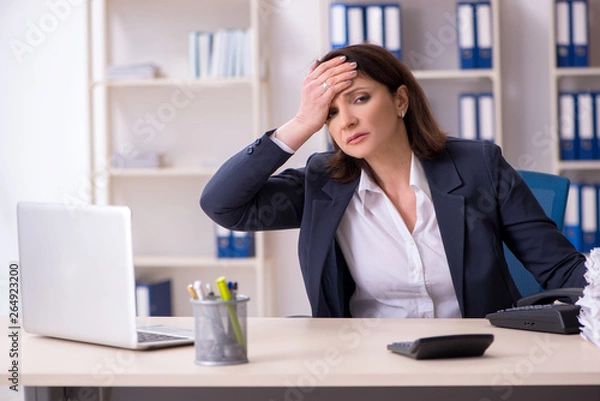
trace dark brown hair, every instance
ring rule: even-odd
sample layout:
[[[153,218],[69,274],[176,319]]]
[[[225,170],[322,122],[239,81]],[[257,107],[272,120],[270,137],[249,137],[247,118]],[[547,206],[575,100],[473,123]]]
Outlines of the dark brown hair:
[[[442,131],[434,117],[423,90],[409,69],[393,55],[381,46],[370,44],[358,44],[332,50],[319,61],[323,62],[342,55],[346,56],[348,62],[357,62],[357,69],[359,73],[386,86],[391,94],[395,95],[397,90],[401,85],[405,85],[408,91],[409,107],[404,118],[409,143],[414,154],[420,158],[432,158],[442,153],[446,143],[446,134]],[[337,144],[332,140],[335,153],[329,160],[329,172],[333,179],[344,182],[349,182],[359,177],[361,169],[365,169],[372,175],[371,169],[363,159],[358,159],[343,153]]]

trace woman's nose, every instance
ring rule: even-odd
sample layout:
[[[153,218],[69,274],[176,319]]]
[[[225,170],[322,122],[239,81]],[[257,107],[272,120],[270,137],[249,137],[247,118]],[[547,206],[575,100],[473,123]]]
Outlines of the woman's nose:
[[[356,124],[358,120],[356,116],[352,112],[350,108],[341,108],[339,112],[340,116],[340,118],[341,128],[344,129],[351,128],[356,125]]]

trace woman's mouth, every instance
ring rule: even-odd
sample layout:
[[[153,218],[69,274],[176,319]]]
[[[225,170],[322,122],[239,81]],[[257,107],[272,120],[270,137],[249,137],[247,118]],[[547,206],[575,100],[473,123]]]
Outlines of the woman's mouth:
[[[362,133],[358,133],[351,136],[347,139],[347,144],[349,145],[356,144],[362,141],[368,134],[369,133],[363,132]]]

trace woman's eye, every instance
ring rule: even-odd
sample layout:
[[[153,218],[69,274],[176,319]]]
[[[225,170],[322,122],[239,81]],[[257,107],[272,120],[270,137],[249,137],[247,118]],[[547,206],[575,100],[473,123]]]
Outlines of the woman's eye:
[[[329,120],[334,117],[337,113],[337,110],[330,110],[327,116],[327,120]]]
[[[370,96],[365,94],[365,95],[358,96],[355,100],[356,103],[363,103],[369,100],[370,98]]]

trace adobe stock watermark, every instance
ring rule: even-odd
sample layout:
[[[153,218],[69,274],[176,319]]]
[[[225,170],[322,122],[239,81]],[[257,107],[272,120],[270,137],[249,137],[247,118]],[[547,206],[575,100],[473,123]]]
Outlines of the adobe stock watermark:
[[[423,53],[412,49],[407,52],[406,64],[412,69],[424,69],[433,63],[434,60],[442,56],[447,49],[454,46],[458,39],[458,20],[459,16],[456,13],[446,12],[442,15],[448,23],[440,26],[435,34],[428,31],[424,33],[425,42],[423,50]]]
[[[356,349],[371,332],[381,324],[381,318],[374,316],[372,318],[364,319],[352,319],[345,325],[340,328],[337,334],[337,342],[340,346],[331,346],[324,350],[322,357],[314,360],[305,360],[303,363],[304,373],[300,375],[294,380],[289,379],[284,382],[285,390],[283,396],[283,401],[304,401],[308,395],[314,391],[319,383],[323,382],[328,375],[338,366],[344,362],[344,350],[349,350]],[[271,398],[267,401],[277,401]]]
[[[293,0],[262,0],[259,2],[260,12],[260,16],[265,19],[269,17],[273,14],[276,14],[289,5]]]
[[[25,24],[25,29],[20,38],[11,38],[8,43],[13,55],[18,63],[21,64],[26,56],[32,53],[46,42],[47,38],[58,30],[62,23],[68,19],[73,14],[73,8],[84,4],[85,0],[46,0],[47,11],[35,20],[27,20]]]
[[[159,103],[154,110],[145,113],[132,124],[131,129],[133,137],[119,144],[118,149],[113,155],[106,160],[101,161],[90,177],[83,177],[76,193],[64,195],[63,202],[67,207],[73,209],[88,204],[93,194],[107,188],[111,168],[122,168],[126,159],[135,157],[140,153],[136,143],[140,142],[146,145],[150,144],[156,140],[161,131],[165,130],[171,122],[175,120],[181,111],[191,106],[198,94],[192,87],[191,82],[182,85],[178,85],[170,94],[167,100]]]
[[[125,373],[126,370],[133,365],[136,359],[136,354],[134,351],[124,350],[118,350],[111,356],[105,356],[102,361],[96,364],[93,371],[93,378],[98,381],[98,387],[109,387],[113,385],[115,380],[115,375]]]
[[[551,356],[555,354],[560,347],[560,343],[555,341],[553,335],[547,333],[544,336],[540,335],[533,337],[533,345],[529,348],[527,356],[516,361],[513,366],[502,369],[502,373],[498,374],[492,378],[491,388],[493,392],[498,393],[498,398],[481,397],[478,401],[507,400],[513,395],[515,386],[524,385],[527,378],[531,376],[535,371],[537,367],[545,363]]]

